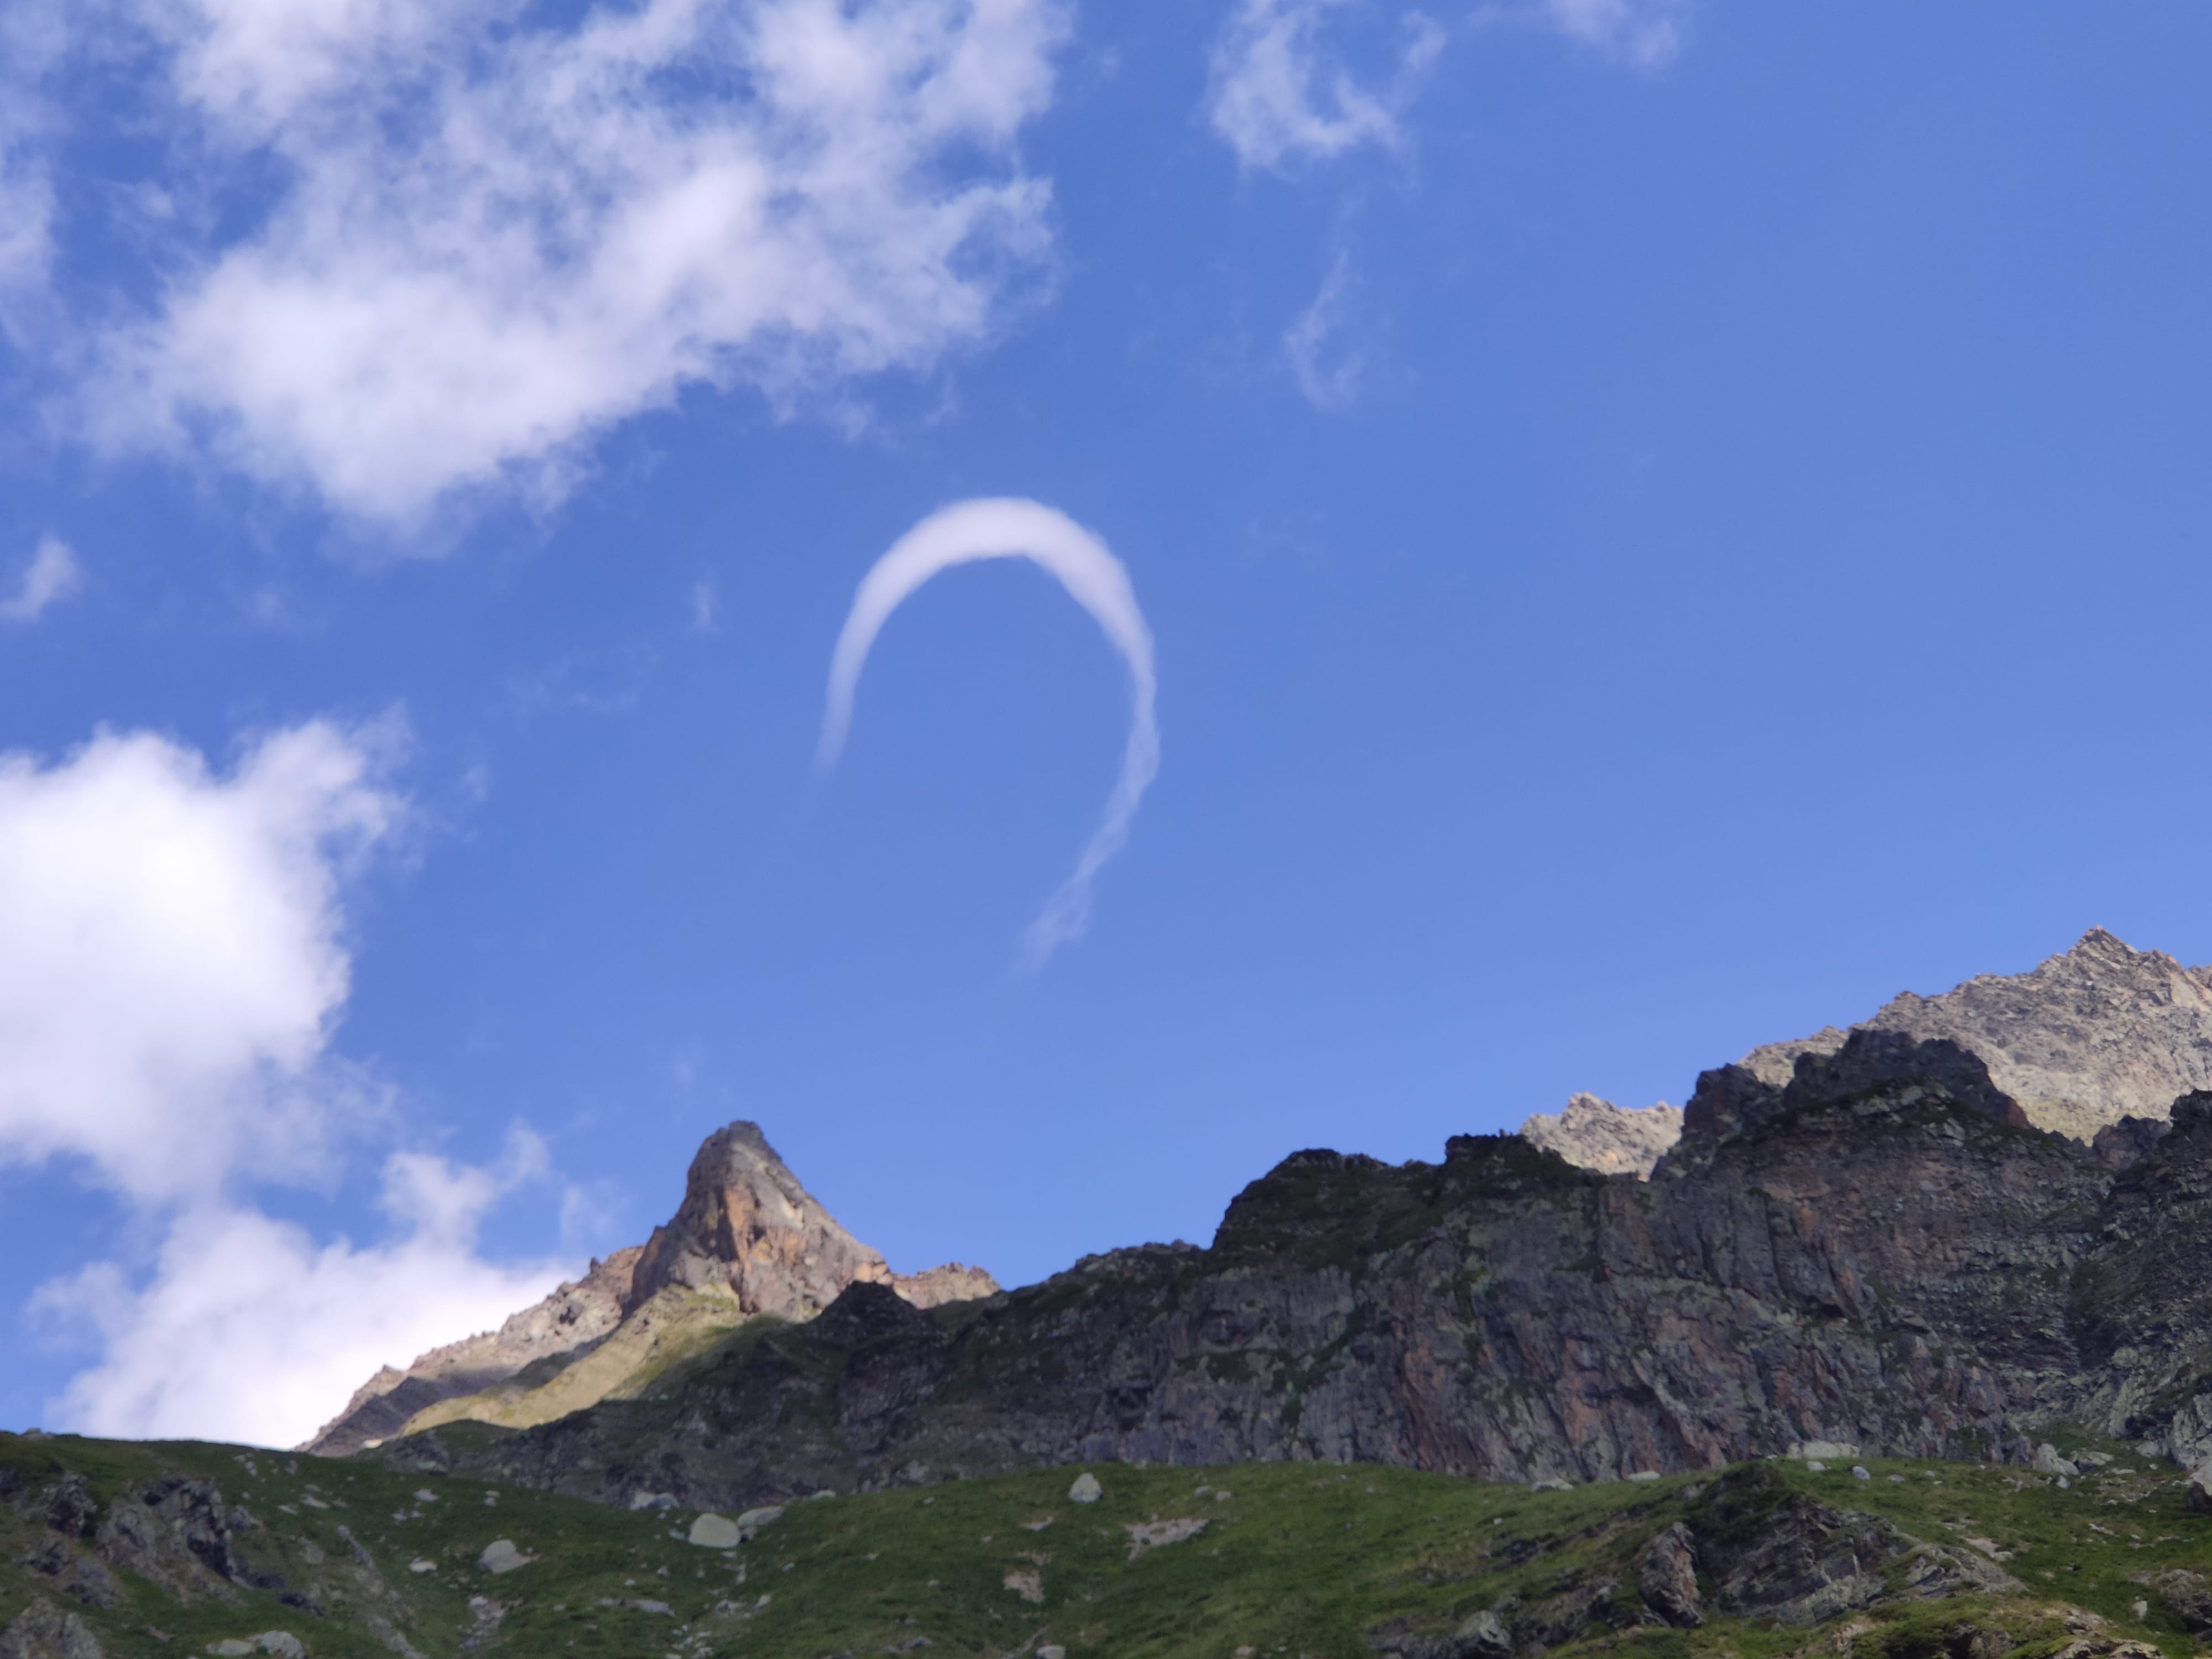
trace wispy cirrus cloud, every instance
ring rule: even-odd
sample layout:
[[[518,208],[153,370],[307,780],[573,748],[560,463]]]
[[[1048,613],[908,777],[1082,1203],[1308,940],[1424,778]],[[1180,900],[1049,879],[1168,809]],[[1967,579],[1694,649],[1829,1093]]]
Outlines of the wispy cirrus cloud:
[[[1279,168],[1301,162],[1323,161],[1370,145],[1390,150],[1403,143],[1401,117],[1444,42],[1443,30],[1421,13],[1407,13],[1397,22],[1401,38],[1389,77],[1378,85],[1351,70],[1329,27],[1332,16],[1364,9],[1364,0],[1240,0],[1213,50],[1206,113],[1215,131],[1231,145],[1245,167]]]
[[[72,550],[58,538],[44,537],[23,571],[13,593],[0,601],[0,621],[20,623],[35,622],[52,606],[74,595],[82,585],[82,569]]]
[[[1571,40],[1641,68],[1656,68],[1672,59],[1682,49],[1689,0],[1541,0],[1537,13],[1542,22]]]
[[[134,19],[150,70],[127,118],[167,141],[150,186],[169,202],[229,201],[230,215],[185,211],[141,228],[157,296],[134,316],[69,344],[90,369],[78,410],[85,430],[107,446],[200,453],[266,483],[304,488],[356,518],[406,525],[459,492],[512,488],[546,499],[567,488],[594,436],[692,386],[751,386],[787,412],[886,371],[924,372],[998,330],[1050,266],[1049,185],[1022,168],[1015,140],[1052,97],[1054,55],[1069,27],[1063,0],[649,0],[593,7],[574,23],[543,22],[514,0],[121,0],[102,20]],[[80,130],[113,122],[85,93],[50,75],[45,93]]]
[[[1284,352],[1304,397],[1316,410],[1331,410],[1346,408],[1358,398],[1367,366],[1364,353],[1340,339],[1346,323],[1352,285],[1348,252],[1339,250],[1313,301],[1292,322],[1283,337]]]

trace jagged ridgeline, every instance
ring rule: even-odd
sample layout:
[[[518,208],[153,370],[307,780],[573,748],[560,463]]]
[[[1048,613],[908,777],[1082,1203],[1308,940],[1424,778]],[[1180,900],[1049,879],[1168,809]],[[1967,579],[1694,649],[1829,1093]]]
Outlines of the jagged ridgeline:
[[[1704,1075],[1685,1110],[1624,1113],[1586,1097],[1521,1135],[1455,1137],[1439,1162],[1395,1165],[1334,1152],[1298,1152],[1234,1199],[1210,1248],[1152,1244],[1110,1252],[1011,1293],[956,1273],[952,1300],[915,1293],[821,1212],[748,1125],[708,1142],[677,1218],[616,1273],[629,1275],[619,1321],[487,1389],[422,1407],[397,1387],[405,1433],[368,1433],[378,1401],[363,1401],[318,1445],[366,1444],[392,1467],[467,1474],[622,1505],[650,1492],[721,1508],[1086,1461],[1372,1462],[1541,1486],[1706,1468],[1825,1442],[1895,1456],[2027,1463],[2051,1432],[2088,1432],[2195,1468],[2212,1449],[2212,990],[2201,975],[2096,932],[2031,974],[1893,1002],[1863,1026],[1767,1048]],[[590,1281],[510,1325],[511,1367]]]
[[[373,1378],[304,1455],[0,1437],[0,1659],[92,1659],[118,1653],[842,1653],[1327,1655],[1494,1659],[1575,1648],[1678,1659],[1850,1654],[1853,1659],[2180,1659],[2212,1629],[2212,976],[2095,932],[2032,973],[1893,1001],[1863,1024],[1765,1048],[1701,1076],[1686,1106],[1625,1112],[1588,1095],[1514,1134],[1454,1137],[1436,1163],[1297,1152],[1234,1197],[1210,1246],[1136,1245],[1008,1292],[975,1267],[899,1276],[817,1205],[750,1123],[708,1139],[670,1223],[501,1328]]]

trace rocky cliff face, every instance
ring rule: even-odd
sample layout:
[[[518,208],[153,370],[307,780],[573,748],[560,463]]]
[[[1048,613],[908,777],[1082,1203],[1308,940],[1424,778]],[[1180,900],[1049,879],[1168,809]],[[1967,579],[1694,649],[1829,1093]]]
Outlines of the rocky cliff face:
[[[404,1372],[387,1366],[356,1392],[345,1410],[302,1449],[342,1456],[415,1429],[465,1418],[506,1423],[538,1422],[627,1392],[696,1349],[702,1340],[765,1314],[789,1322],[812,1319],[854,1283],[872,1284],[925,1309],[999,1291],[986,1271],[954,1263],[909,1276],[893,1273],[880,1254],[854,1239],[792,1174],[754,1122],[738,1121],[708,1137],[693,1159],[678,1211],[647,1241],[592,1264],[590,1273],[489,1332],[419,1357]]]
[[[1978,976],[1937,997],[1902,993],[1855,1030],[1892,1031],[1923,1039],[1948,1039],[1983,1060],[1998,1087],[2018,1101],[2033,1123],[2085,1142],[2124,1117],[2162,1119],[2177,1096],[2212,1086],[2212,969],[2189,969],[2163,953],[2137,951],[2100,927],[2025,975]],[[1787,1082],[1798,1054],[1836,1053],[1846,1034],[1830,1027],[1811,1037],[1756,1048],[1741,1063],[1767,1083]]]
[[[2122,1161],[2035,1127],[1978,1058],[1954,1042],[1862,1030],[1829,1054],[1805,1054],[1782,1084],[1741,1066],[1705,1073],[1686,1111],[1681,1139],[1646,1182],[1583,1170],[1516,1136],[1454,1138],[1441,1161],[1395,1166],[1328,1151],[1297,1152],[1232,1201],[1210,1249],[1154,1245],[1114,1252],[1018,1291],[926,1311],[861,1279],[806,1326],[753,1328],[667,1386],[509,1436],[416,1436],[382,1455],[622,1503],[643,1488],[703,1504],[751,1504],[812,1491],[1095,1459],[1370,1461],[1537,1483],[1709,1467],[1821,1440],[1904,1456],[2028,1459],[2034,1434],[2063,1420],[2196,1460],[2212,1451],[2212,1304],[2200,1263],[2212,1257],[2212,1095],[2189,1096]]]

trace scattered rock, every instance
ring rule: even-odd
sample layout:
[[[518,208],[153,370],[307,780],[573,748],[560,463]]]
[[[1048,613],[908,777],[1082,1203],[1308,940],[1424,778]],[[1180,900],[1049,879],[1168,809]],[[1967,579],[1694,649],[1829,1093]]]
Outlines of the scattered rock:
[[[1645,1605],[1668,1625],[1685,1628],[1698,1627],[1704,1623],[1701,1594],[1697,1583],[1697,1556],[1695,1535],[1686,1525],[1678,1522],[1658,1534],[1647,1552],[1640,1569],[1639,1589]]]
[[[1009,1570],[1003,1577],[1003,1587],[1007,1590],[1015,1593],[1024,1601],[1034,1604],[1042,1604],[1045,1599],[1041,1573],[1034,1570]]]
[[[499,1539],[487,1546],[477,1559],[479,1566],[495,1575],[502,1575],[532,1564],[537,1558],[524,1553],[510,1539]]]
[[[290,1632],[281,1630],[273,1630],[245,1638],[228,1638],[209,1644],[205,1651],[222,1659],[246,1659],[246,1656],[269,1656],[270,1659],[306,1659],[307,1650],[303,1643]]]
[[[1862,1455],[1862,1448],[1856,1443],[1821,1440],[1793,1443],[1787,1455],[1802,1461],[1847,1462],[1855,1460]]]
[[[1037,1659],[1066,1659],[1066,1649],[1059,1644],[1045,1644],[1036,1650]]]
[[[763,1528],[780,1519],[785,1511],[781,1505],[757,1507],[741,1512],[735,1521],[741,1540],[748,1541]]]
[[[1485,1610],[1475,1613],[1462,1621],[1452,1634],[1451,1659],[1510,1659],[1513,1650],[1510,1635],[1495,1611]]]
[[[1628,1481],[1640,1483],[1657,1482],[1662,1477],[1658,1471],[1644,1470],[1631,1473],[1624,1478]]]
[[[2187,1482],[2185,1493],[2186,1505],[2191,1510],[2201,1513],[2212,1513],[2212,1464],[2196,1471]]]
[[[0,1659],[106,1659],[105,1650],[93,1631],[78,1614],[64,1612],[43,1598],[34,1599],[0,1634]]]
[[[640,1491],[631,1496],[628,1507],[633,1511],[649,1510],[664,1510],[677,1507],[677,1498],[672,1493],[659,1493]]]
[[[2065,1478],[2078,1477],[2081,1471],[2075,1462],[2062,1457],[2052,1444],[2045,1442],[2036,1447],[2031,1467],[2038,1473]]]
[[[1870,1472],[1863,1466],[1854,1465],[1850,1471],[1852,1478],[1863,1481],[1871,1480]]]
[[[1086,1471],[1079,1475],[1069,1489],[1068,1498],[1071,1502],[1087,1504],[1097,1502],[1103,1496],[1103,1487],[1092,1474]]]
[[[1129,1560],[1134,1561],[1149,1549],[1187,1540],[1202,1532],[1209,1523],[1206,1519],[1176,1518],[1124,1524],[1124,1529],[1130,1538]]]
[[[410,1573],[418,1574],[428,1573],[435,1570],[435,1562],[427,1559],[417,1559],[410,1562],[408,1569]]]
[[[2177,1569],[2135,1576],[2131,1581],[2154,1589],[2163,1606],[2191,1633],[2200,1636],[2212,1634],[2212,1580],[2203,1574],[2185,1570]]]
[[[744,1535],[738,1523],[726,1516],[709,1512],[701,1514],[694,1521],[686,1537],[687,1541],[697,1547],[721,1550],[734,1550],[743,1540]]]

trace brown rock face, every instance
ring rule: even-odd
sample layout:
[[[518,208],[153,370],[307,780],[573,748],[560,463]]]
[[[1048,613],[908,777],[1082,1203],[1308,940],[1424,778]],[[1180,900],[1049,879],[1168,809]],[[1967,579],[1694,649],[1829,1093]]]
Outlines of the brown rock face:
[[[882,1255],[848,1234],[783,1164],[757,1124],[741,1120],[709,1136],[694,1158],[678,1211],[647,1241],[592,1263],[589,1274],[507,1320],[497,1332],[480,1334],[421,1356],[404,1372],[388,1366],[370,1380],[304,1449],[331,1455],[347,1455],[402,1434],[419,1415],[439,1407],[465,1416],[477,1412],[476,1397],[517,1378],[544,1380],[653,1317],[647,1304],[671,1289],[728,1301],[728,1323],[763,1313],[797,1322],[813,1318],[854,1283],[882,1285],[919,1308],[990,1296],[1000,1287],[984,1269],[952,1264],[912,1275],[893,1274]],[[600,1382],[619,1388],[623,1378],[615,1372]],[[617,1342],[598,1364],[623,1349]],[[586,1390],[584,1405],[603,1395]]]
[[[893,1276],[881,1255],[852,1237],[802,1186],[769,1146],[757,1124],[738,1121],[709,1137],[694,1158],[681,1206],[671,1221],[655,1231],[640,1254],[627,1306],[634,1309],[668,1285],[730,1294],[742,1312],[802,1319],[812,1317],[854,1282],[889,1283]]]

